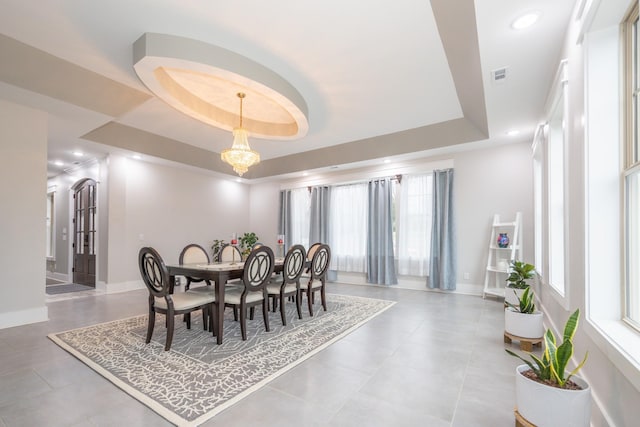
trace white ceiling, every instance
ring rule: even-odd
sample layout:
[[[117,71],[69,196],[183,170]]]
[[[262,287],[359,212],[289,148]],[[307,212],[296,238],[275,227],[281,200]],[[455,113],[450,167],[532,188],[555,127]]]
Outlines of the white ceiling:
[[[365,161],[448,145],[484,140],[489,144],[531,140],[536,125],[541,121],[547,92],[558,64],[565,29],[575,2],[571,0],[455,0],[393,0],[344,1],[326,0],[321,2],[240,0],[234,1],[118,0],[101,2],[0,0],[0,34],[19,42],[107,78],[147,95],[115,113],[74,100],[84,95],[65,96],[61,90],[43,88],[35,79],[20,78],[19,72],[2,70],[13,59],[22,54],[23,46],[0,47],[0,97],[50,112],[50,160],[64,160],[67,165],[57,168],[51,164],[50,173],[55,174],[75,160],[69,152],[80,148],[90,157],[128,149],[162,157],[153,145],[154,138],[165,137],[165,144],[211,151],[212,158],[231,144],[231,134],[181,114],[151,94],[133,72],[132,45],[145,32],[164,33],[203,41],[241,54],[281,75],[303,95],[308,107],[309,133],[295,142],[250,138],[251,147],[260,152],[265,165],[255,178],[326,166],[326,156],[335,164],[356,160],[341,154],[371,145]],[[418,129],[405,137],[428,137],[440,124],[467,118],[478,136],[444,138],[439,141],[403,145],[401,132]],[[519,32],[509,27],[515,18],[527,11],[542,12],[538,24]],[[144,145],[104,139],[117,132],[143,131],[150,138]],[[508,80],[502,84],[491,83],[491,70],[508,66]],[[231,168],[212,161],[211,166],[191,164],[232,175]],[[305,151],[320,160],[299,161]],[[507,130],[521,130],[517,138],[506,137]],[[388,148],[397,138],[399,146]],[[51,77],[54,84],[63,75]],[[86,96],[95,96],[79,86]],[[480,66],[473,65],[478,56]]]

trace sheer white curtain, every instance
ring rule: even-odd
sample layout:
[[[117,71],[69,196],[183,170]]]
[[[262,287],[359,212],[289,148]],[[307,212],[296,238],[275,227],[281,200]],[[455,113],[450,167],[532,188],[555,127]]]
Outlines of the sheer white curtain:
[[[310,212],[310,194],[308,188],[291,189],[291,237],[290,241],[292,245],[299,244],[303,245],[307,250],[309,246]]]
[[[365,272],[366,251],[367,243],[367,183],[337,186],[332,189],[330,205],[331,237],[331,258],[330,269],[347,272]]]
[[[396,243],[397,247],[396,253],[398,266],[397,271],[399,275],[428,276],[429,265],[432,223],[432,205],[433,179],[431,174],[427,175],[404,175],[401,181],[397,207],[398,217],[396,221],[397,233]]]

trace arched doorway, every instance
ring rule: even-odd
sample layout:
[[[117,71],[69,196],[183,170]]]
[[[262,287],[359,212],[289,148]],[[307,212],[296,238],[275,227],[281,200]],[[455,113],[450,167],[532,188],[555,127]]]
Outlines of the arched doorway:
[[[87,178],[76,183],[73,187],[73,242],[72,246],[73,250],[73,283],[95,287],[96,279],[96,211],[97,201],[96,182],[92,179]]]

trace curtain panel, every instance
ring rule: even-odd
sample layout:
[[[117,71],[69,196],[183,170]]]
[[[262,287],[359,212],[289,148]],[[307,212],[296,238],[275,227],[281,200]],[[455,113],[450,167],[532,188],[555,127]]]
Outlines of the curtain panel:
[[[397,284],[393,246],[392,187],[390,178],[370,181],[368,185],[368,233],[367,256],[367,281],[371,283],[388,285]]]
[[[437,288],[445,290],[456,290],[456,268],[457,264],[456,253],[456,243],[455,236],[453,183],[454,173],[453,169],[433,171],[433,221],[431,241],[431,257],[429,275],[427,282],[429,288]]]

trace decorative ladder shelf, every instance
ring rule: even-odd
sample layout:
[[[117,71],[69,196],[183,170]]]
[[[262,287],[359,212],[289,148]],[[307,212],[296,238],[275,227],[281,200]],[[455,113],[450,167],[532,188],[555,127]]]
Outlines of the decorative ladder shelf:
[[[494,215],[491,227],[491,234],[489,245],[483,293],[483,299],[488,295],[504,298],[505,287],[505,283],[509,273],[509,267],[511,260],[522,260],[522,216],[521,212],[517,212],[514,220],[507,222],[501,221],[499,213]],[[509,244],[505,247],[500,247],[497,242],[498,237],[502,233],[506,233],[509,238]]]

